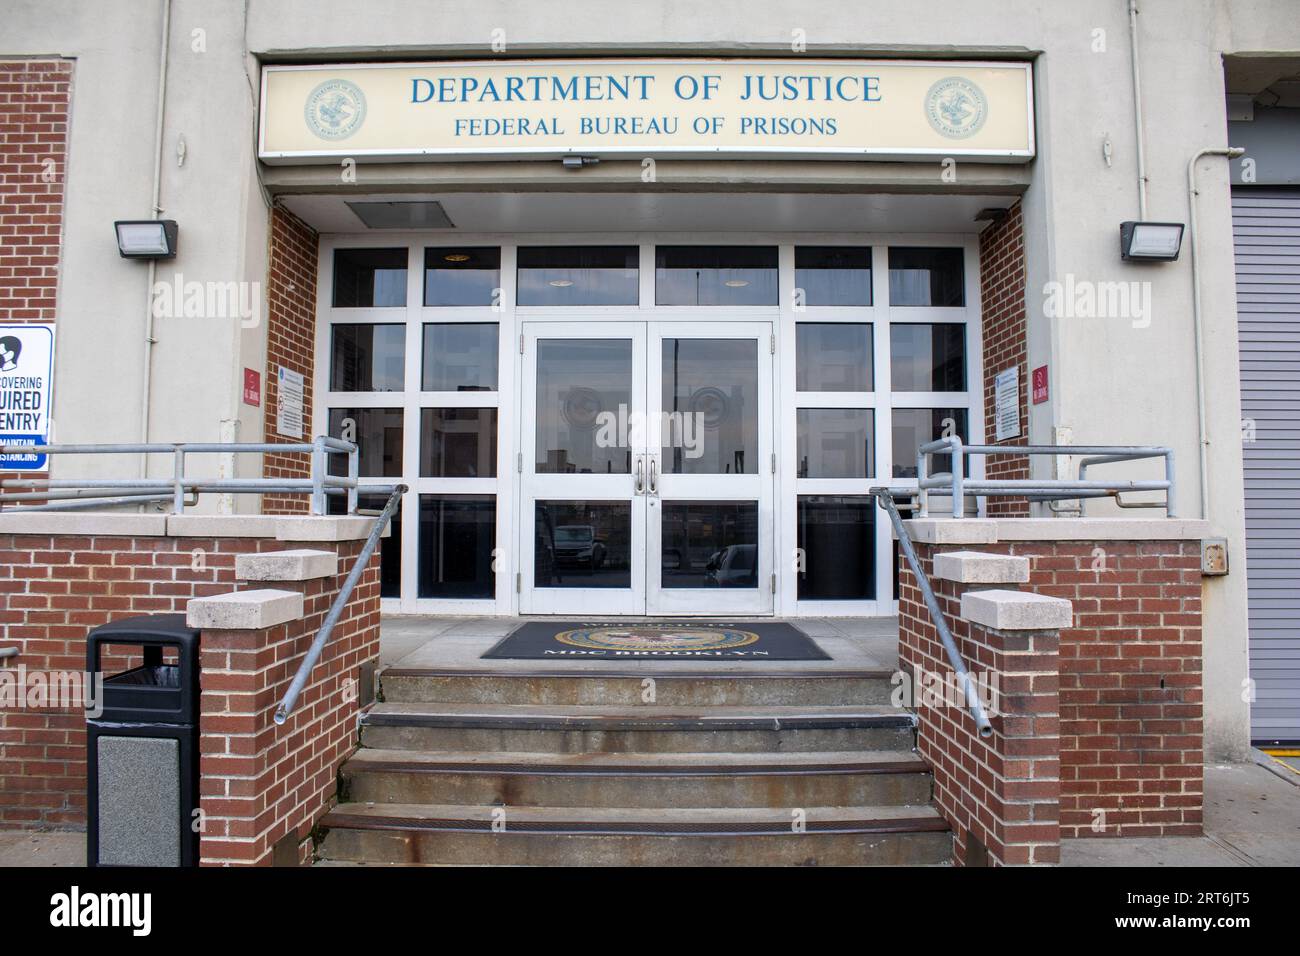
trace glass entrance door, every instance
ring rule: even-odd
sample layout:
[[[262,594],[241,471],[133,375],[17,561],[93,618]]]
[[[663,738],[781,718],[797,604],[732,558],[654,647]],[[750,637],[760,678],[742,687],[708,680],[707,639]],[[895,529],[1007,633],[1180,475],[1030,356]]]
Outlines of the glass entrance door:
[[[727,615],[772,613],[774,426],[769,322],[688,322],[524,323],[521,449],[521,609],[522,613]]]

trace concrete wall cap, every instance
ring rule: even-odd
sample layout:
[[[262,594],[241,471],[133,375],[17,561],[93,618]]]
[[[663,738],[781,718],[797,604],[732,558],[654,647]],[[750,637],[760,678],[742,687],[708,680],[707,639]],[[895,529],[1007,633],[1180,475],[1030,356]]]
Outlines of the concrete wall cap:
[[[187,623],[190,627],[225,630],[248,630],[272,627],[303,617],[304,597],[300,592],[271,589],[254,589],[192,599],[187,603],[186,612]]]
[[[241,580],[260,581],[303,581],[332,576],[338,573],[338,557],[335,552],[309,549],[293,549],[279,551],[239,554],[235,560],[236,577]]]
[[[11,512],[0,512],[0,533],[86,536],[93,535],[136,536],[161,536],[165,534],[167,514],[112,513],[104,512]]]
[[[999,630],[1052,630],[1069,627],[1073,624],[1072,603],[1068,600],[1027,592],[991,589],[963,593],[961,600],[961,617],[972,623]]]
[[[934,576],[939,579],[962,583],[998,584],[1015,583],[1027,583],[1030,578],[1030,566],[1028,558],[1009,555],[968,551],[949,551],[936,554],[934,560]]]
[[[172,536],[181,537],[246,538],[273,538],[281,516],[245,514],[222,515],[210,514],[172,514],[167,516],[167,533]]]
[[[1079,518],[1008,518],[996,519],[998,541],[1015,541],[1164,540],[1195,540],[1212,535],[1210,522],[1203,519],[1103,517]]]
[[[990,519],[968,518],[957,519],[951,518],[914,518],[905,520],[904,525],[912,541],[929,544],[988,544],[997,542],[997,522]]]
[[[309,541],[336,542],[354,540],[363,540],[368,537],[376,520],[376,516],[279,516],[275,533],[276,539],[284,541]],[[384,529],[383,536],[388,537],[391,531],[391,521]]]

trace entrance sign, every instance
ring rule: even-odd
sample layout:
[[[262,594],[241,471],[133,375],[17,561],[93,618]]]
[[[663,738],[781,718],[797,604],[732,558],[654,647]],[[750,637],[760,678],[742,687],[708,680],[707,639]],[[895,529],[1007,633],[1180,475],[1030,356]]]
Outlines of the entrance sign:
[[[558,60],[404,63],[263,67],[258,156],[267,163],[418,161],[506,157],[550,158],[571,154],[630,157],[932,160],[959,156],[987,161],[1023,162],[1033,157],[1032,66],[1025,62],[800,60]]]
[[[50,408],[54,347],[54,328],[46,324],[0,325],[0,445],[20,445],[33,447],[33,452],[0,456],[0,470],[32,472],[48,472],[48,456],[34,450],[49,443]]]

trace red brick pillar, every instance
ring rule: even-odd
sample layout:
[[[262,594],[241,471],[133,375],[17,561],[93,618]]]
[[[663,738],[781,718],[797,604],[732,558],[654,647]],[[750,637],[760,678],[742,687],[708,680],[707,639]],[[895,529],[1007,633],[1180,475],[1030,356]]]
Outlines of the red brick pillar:
[[[276,588],[257,588],[190,601],[187,612],[192,626],[202,627],[201,800],[202,817],[201,858],[202,865],[259,865],[310,861],[312,827],[335,801],[338,765],[357,747],[358,714],[369,696],[362,685],[367,665],[377,660],[379,629],[378,551],[366,568],[287,723],[276,726],[273,715],[315,636],[361,546],[360,540],[338,544],[338,572],[293,583],[278,576]],[[250,556],[248,561],[285,561],[275,552]]]
[[[918,543],[918,554],[942,607],[963,662],[977,683],[994,732],[988,737],[981,737],[911,570],[905,567],[900,592],[900,665],[911,676],[912,702],[918,722],[918,750],[933,770],[935,804],[954,830],[954,862],[960,865],[1058,864],[1060,852],[1059,626],[1070,618],[1069,602],[990,586],[990,581],[1014,583],[1028,576],[1027,563],[995,555],[953,552],[962,562],[935,568],[935,547]],[[988,566],[1015,566],[1012,575],[989,575]]]

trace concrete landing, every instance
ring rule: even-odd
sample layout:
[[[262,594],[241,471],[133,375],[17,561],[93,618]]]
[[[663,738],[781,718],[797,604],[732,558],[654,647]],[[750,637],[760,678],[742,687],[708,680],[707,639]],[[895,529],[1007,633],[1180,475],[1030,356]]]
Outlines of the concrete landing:
[[[397,615],[384,617],[381,624],[380,666],[504,672],[538,672],[547,670],[596,673],[613,668],[629,672],[673,672],[741,673],[779,670],[785,673],[811,671],[882,670],[897,670],[897,618],[887,617],[863,618],[802,618],[791,622],[809,636],[833,659],[806,661],[708,661],[694,665],[682,662],[565,660],[559,661],[481,659],[481,655],[526,619],[494,617],[438,617]],[[622,617],[609,619],[626,624],[663,619]],[[597,617],[582,620],[602,620]]]

